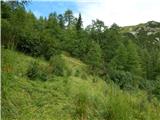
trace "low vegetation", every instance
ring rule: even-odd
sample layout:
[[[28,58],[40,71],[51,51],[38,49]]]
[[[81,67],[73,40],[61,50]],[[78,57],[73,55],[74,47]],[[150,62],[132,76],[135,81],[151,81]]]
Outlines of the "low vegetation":
[[[149,97],[147,92],[139,90],[129,92],[121,90],[118,86],[111,82],[106,84],[106,82],[100,78],[97,77],[95,81],[93,76],[86,73],[88,75],[85,79],[79,75],[74,74],[66,75],[62,76],[56,73],[55,74],[46,69],[49,64],[49,63],[43,60],[39,59],[35,59],[17,52],[15,52],[8,50],[3,50],[2,59],[2,119],[9,120],[17,119],[18,120],[25,120],[29,119],[42,120],[46,119],[49,120],[101,120],[130,120],[143,120],[158,120],[160,116],[159,114],[160,110],[160,104],[158,100],[154,97],[149,102]],[[67,57],[63,55],[64,60],[67,64],[69,69],[74,73],[69,67],[70,65],[74,65],[77,71],[79,67],[79,74],[84,74],[81,68],[86,69],[88,68],[81,62],[73,58]],[[42,72],[47,75],[47,79],[45,82],[41,77]],[[41,67],[41,69],[37,69],[37,67]],[[44,66],[45,72],[43,69]]]

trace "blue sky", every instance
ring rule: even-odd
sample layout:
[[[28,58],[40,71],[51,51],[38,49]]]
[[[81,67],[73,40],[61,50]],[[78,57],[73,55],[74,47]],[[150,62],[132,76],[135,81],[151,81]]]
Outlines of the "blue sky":
[[[76,2],[69,1],[67,2],[63,1],[57,2],[59,1],[32,1],[32,2],[28,4],[27,9],[27,10],[31,10],[35,15],[37,17],[43,16],[47,17],[49,14],[50,13],[56,11],[57,13],[61,13],[63,14],[65,10],[70,9],[73,11],[75,12],[73,13],[78,13],[78,7],[76,3]]]
[[[36,1],[38,0],[32,0],[32,2],[27,6],[27,10],[31,10],[37,17],[42,16],[47,16],[52,12],[56,11],[58,13],[64,13],[65,10],[70,9],[72,10],[75,16],[77,16],[79,12],[82,14],[82,17],[84,25],[85,26],[92,23],[91,22],[92,20],[97,18],[103,21],[108,26],[114,23],[116,23],[121,26],[124,26],[133,25],[146,22],[152,20],[159,21],[160,23],[160,14],[159,16],[160,8],[160,0],[47,0],[42,0]]]

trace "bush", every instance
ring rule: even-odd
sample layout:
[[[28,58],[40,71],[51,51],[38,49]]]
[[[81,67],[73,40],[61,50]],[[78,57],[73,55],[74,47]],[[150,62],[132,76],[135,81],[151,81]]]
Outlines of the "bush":
[[[145,79],[141,81],[139,87],[141,89],[147,90],[148,91],[152,91],[154,87],[154,82],[150,80],[145,80]]]
[[[17,50],[18,50],[25,53],[30,55],[33,56],[37,57],[41,55],[42,47],[42,41],[37,36],[33,36],[33,35],[29,33],[25,35],[21,35],[20,40],[17,45]]]
[[[51,68],[52,66],[52,73],[53,73],[57,76],[65,76],[66,74],[66,76],[70,75],[70,72],[65,63],[61,55],[56,55],[56,56],[51,58],[50,63]]]
[[[55,42],[57,40],[52,38],[51,40],[49,36],[48,35],[49,38],[46,37],[42,38],[44,37],[40,38],[43,40],[42,43],[42,50],[41,54],[46,60],[50,60],[50,58],[55,56],[59,54],[60,54],[61,51],[59,50]]]
[[[112,80],[117,84],[121,87],[119,88],[126,89],[133,89],[134,85],[133,75],[129,72],[121,71],[112,71],[112,73],[110,75],[111,80]]]
[[[49,59],[53,56],[55,56],[59,53],[55,48],[51,47],[46,47],[45,46],[43,55],[46,60],[51,60]]]
[[[77,77],[79,77],[81,73],[79,69],[76,70],[74,75]]]
[[[152,92],[160,101],[160,80],[156,80],[154,83],[154,87]]]
[[[27,74],[27,77],[33,80],[36,79],[39,74],[39,70],[38,66],[39,64],[38,63],[34,61],[33,63],[33,60],[30,64],[26,74]]]
[[[33,80],[40,79],[38,80],[46,81],[48,78],[48,74],[46,70],[46,69],[40,67],[39,63],[35,61],[32,61],[30,64],[26,74],[29,79]]]
[[[48,39],[47,38],[43,38],[39,37],[39,36],[36,32],[34,36],[32,33],[27,33],[25,34],[20,36],[20,40],[17,45],[17,50],[18,50],[25,53],[35,57],[43,56],[46,60],[49,60],[52,56],[57,55],[60,51],[61,50],[57,50],[52,42],[48,41]]]

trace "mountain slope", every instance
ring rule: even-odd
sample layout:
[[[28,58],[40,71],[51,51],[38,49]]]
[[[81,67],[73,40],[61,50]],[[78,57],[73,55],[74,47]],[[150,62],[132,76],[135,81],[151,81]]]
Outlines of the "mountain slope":
[[[87,73],[87,65],[76,59],[62,55],[67,66],[72,72],[72,74],[65,76],[55,76],[51,77],[46,81],[42,81],[38,79],[34,80],[30,80],[26,75],[30,62],[34,61],[38,62],[41,67],[47,67],[49,63],[45,61],[38,58],[36,59],[17,52],[2,49],[2,120],[14,120],[12,119],[20,120],[79,120],[141,120],[159,120],[160,105],[158,101],[154,99],[150,102],[148,102],[146,92],[142,91],[128,92],[120,90],[117,86],[112,83],[105,84],[107,83],[97,77],[96,78],[92,76]],[[74,74],[76,70],[80,70],[78,74]]]
[[[149,22],[136,25],[130,26],[126,26],[121,28],[121,31],[122,33],[129,32],[135,35],[136,34],[140,32],[141,30],[145,30],[143,31],[147,32],[148,35],[155,34],[158,32],[160,32],[160,22],[153,21],[149,21]]]

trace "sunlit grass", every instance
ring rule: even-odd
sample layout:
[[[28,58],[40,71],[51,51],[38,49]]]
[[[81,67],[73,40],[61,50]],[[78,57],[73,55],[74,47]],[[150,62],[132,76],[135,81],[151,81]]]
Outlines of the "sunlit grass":
[[[120,90],[119,87],[112,83],[108,83],[97,77],[97,81],[93,81],[94,77],[86,73],[87,74],[85,79],[79,75],[75,76],[73,73],[69,76],[55,76],[46,81],[35,80],[35,81],[29,79],[25,74],[27,69],[30,62],[34,60],[38,62],[42,66],[48,66],[47,62],[39,58],[35,59],[17,52],[15,52],[8,50],[2,50],[2,120],[11,120],[15,119],[18,120],[159,120],[160,116],[160,105],[159,101],[155,98],[149,102],[145,91],[138,90],[128,93],[130,92]],[[87,70],[86,65],[80,61],[74,58],[67,57],[63,55],[67,66],[73,69],[79,69],[80,74],[84,72],[80,68],[82,67]]]

